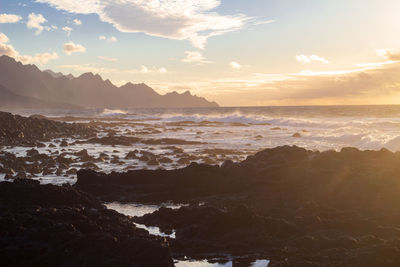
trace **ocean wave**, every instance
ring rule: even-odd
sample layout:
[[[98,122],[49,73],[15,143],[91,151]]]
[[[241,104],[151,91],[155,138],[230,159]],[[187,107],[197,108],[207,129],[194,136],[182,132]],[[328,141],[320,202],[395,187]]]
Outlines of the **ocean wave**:
[[[257,124],[270,124],[276,126],[305,128],[309,127],[316,128],[330,128],[332,129],[348,127],[375,128],[381,129],[382,128],[400,128],[400,118],[365,118],[361,117],[353,118],[349,117],[343,118],[317,118],[295,117],[273,117],[257,114],[247,114],[233,113],[231,114],[211,114],[207,115],[201,114],[165,114],[161,115],[161,120],[168,122],[180,122],[185,121],[196,123],[207,121],[209,122],[228,123]]]
[[[103,117],[106,117],[119,116],[128,114],[128,112],[124,110],[118,109],[104,109],[99,115]]]

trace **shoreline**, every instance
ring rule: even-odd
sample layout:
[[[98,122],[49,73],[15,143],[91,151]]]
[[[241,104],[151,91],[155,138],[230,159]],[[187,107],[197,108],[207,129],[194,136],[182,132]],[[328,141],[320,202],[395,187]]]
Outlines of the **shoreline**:
[[[9,223],[15,219],[27,234],[22,237],[15,231],[5,235],[3,241],[7,248],[4,255],[11,263],[24,248],[24,244],[38,243],[55,263],[61,252],[51,248],[55,238],[43,239],[48,228],[47,224],[25,224],[19,218],[31,218],[38,223],[44,215],[56,225],[68,214],[70,223],[53,231],[68,241],[64,245],[74,252],[82,237],[96,231],[99,245],[96,249],[115,251],[111,259],[123,267],[131,249],[147,257],[129,259],[136,263],[158,260],[157,266],[172,266],[176,260],[219,261],[249,266],[257,260],[268,261],[268,266],[289,266],[294,265],[319,266],[329,264],[333,266],[366,266],[399,265],[400,213],[397,208],[400,202],[397,192],[400,191],[400,154],[386,149],[375,150],[360,150],[349,146],[338,151],[314,151],[295,146],[280,146],[256,151],[243,151],[233,148],[213,147],[213,143],[175,136],[167,139],[157,132],[196,130],[201,124],[204,129],[219,129],[220,124],[207,122],[175,122],[163,127],[136,121],[90,121],[82,123],[51,121],[37,115],[30,118],[1,114],[7,118],[2,126],[1,144],[6,147],[0,154],[0,173],[7,173],[9,181],[0,183],[0,207],[6,215],[0,218],[0,230],[7,234],[17,226]],[[152,244],[140,253],[137,245],[121,248],[121,241],[135,244],[138,238]],[[128,217],[105,208],[107,202],[125,206]],[[83,258],[95,252],[88,246],[76,260],[77,265],[96,258]],[[45,259],[32,252],[24,264],[33,264]],[[115,229],[116,225],[128,233],[130,237],[126,240]],[[81,217],[90,219],[90,225],[83,226],[81,221],[73,219]],[[71,255],[59,258],[59,263],[69,262]],[[138,213],[136,205],[149,208],[146,212]],[[39,184],[40,178],[44,184],[58,182],[59,186]],[[245,130],[249,126],[228,124]],[[106,220],[116,224],[102,227]],[[10,153],[9,144],[19,149]],[[160,258],[152,259],[154,254],[164,255]],[[262,125],[271,129],[273,125]]]

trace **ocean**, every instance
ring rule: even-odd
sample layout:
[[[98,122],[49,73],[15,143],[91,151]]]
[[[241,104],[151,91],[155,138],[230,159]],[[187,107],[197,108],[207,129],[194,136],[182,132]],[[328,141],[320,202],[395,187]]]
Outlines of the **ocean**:
[[[167,109],[131,109],[127,110],[99,109],[73,110],[14,110],[10,112],[22,115],[40,114],[68,122],[101,122],[101,127],[97,134],[100,138],[111,134],[117,136],[131,136],[155,140],[172,139],[193,142],[189,144],[169,145],[165,143],[144,144],[140,142],[131,146],[108,145],[85,143],[76,143],[73,137],[66,140],[71,144],[67,147],[60,147],[61,140],[54,140],[45,147],[36,149],[41,153],[63,152],[69,154],[71,158],[76,159],[73,153],[86,149],[91,156],[98,157],[100,153],[107,153],[113,161],[96,162],[98,170],[106,173],[140,169],[171,169],[183,167],[193,162],[212,164],[221,164],[228,159],[237,162],[263,149],[286,145],[294,145],[312,150],[339,150],[344,147],[354,147],[364,150],[378,150],[385,148],[394,151],[400,150],[400,105],[386,105],[384,106],[313,106],[269,107],[234,107]],[[76,174],[53,175],[39,176],[43,183],[53,183],[58,184],[66,182],[72,183],[76,182]],[[159,160],[152,162],[137,158],[127,160],[126,155],[134,149],[139,157],[150,153]],[[27,147],[6,147],[5,151],[13,152],[18,156],[26,156]],[[80,164],[75,164],[70,167],[80,169]],[[56,147],[49,147],[52,142]]]
[[[48,116],[72,116],[102,119],[107,118],[130,120],[134,122],[142,122],[155,127],[171,127],[178,125],[183,128],[173,132],[167,131],[151,135],[157,137],[172,137],[193,140],[202,140],[210,143],[209,147],[229,148],[240,149],[244,151],[255,151],[265,148],[287,145],[296,145],[309,149],[326,150],[333,149],[337,150],[343,147],[352,146],[363,150],[370,149],[376,150],[384,148],[394,151],[400,150],[400,105],[378,105],[376,106],[301,106],[279,107],[231,107],[209,108],[157,109],[133,109],[129,110],[91,109],[78,111],[70,110],[55,111],[45,110],[26,110],[16,112],[23,115],[40,114]],[[300,137],[293,137],[295,133],[300,133]]]

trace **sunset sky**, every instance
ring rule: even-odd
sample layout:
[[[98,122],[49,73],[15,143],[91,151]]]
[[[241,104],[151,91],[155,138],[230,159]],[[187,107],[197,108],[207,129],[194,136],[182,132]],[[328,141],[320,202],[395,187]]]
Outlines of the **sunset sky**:
[[[170,0],[34,0],[28,1],[0,0],[0,53],[11,56],[24,63],[36,64],[40,69],[50,69],[77,76],[85,72],[94,72],[118,85],[128,82],[139,83],[144,82],[160,93],[189,90],[195,94],[217,102],[224,106],[339,104],[400,104],[400,0]]]

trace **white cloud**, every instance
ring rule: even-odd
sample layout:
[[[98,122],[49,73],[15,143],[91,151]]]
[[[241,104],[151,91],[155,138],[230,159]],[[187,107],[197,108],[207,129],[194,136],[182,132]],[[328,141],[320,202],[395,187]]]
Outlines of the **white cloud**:
[[[53,52],[54,53],[38,53],[33,56],[27,55],[20,55],[18,51],[15,50],[13,46],[9,43],[9,39],[4,33],[0,33],[0,55],[6,55],[15,58],[15,59],[20,61],[25,64],[30,63],[42,64],[46,64],[46,63],[51,60],[59,58],[58,57],[57,53]]]
[[[143,64],[139,70],[135,69],[133,69],[125,71],[126,73],[133,74],[154,74],[158,73],[162,74],[167,73],[167,69],[163,67],[156,69],[158,68],[154,68],[156,67],[150,69],[144,65]]]
[[[99,40],[104,40],[110,42],[116,42],[117,40],[117,38],[113,36],[112,36],[108,38],[106,36],[102,35],[100,37],[99,35]]]
[[[246,22],[252,19],[242,14],[228,15],[220,15],[214,10],[221,5],[221,0],[123,0],[89,0],[85,1],[79,0],[35,0],[41,3],[47,3],[58,9],[65,10],[72,13],[89,14],[98,14],[101,21],[110,23],[117,29],[122,32],[142,32],[149,35],[167,38],[177,40],[189,40],[195,47],[203,49],[209,37],[220,35],[243,28]]]
[[[0,43],[8,43],[9,41],[8,37],[3,33],[0,33]]]
[[[378,55],[388,60],[399,61],[400,61],[400,49],[380,49],[375,51]]]
[[[26,24],[29,29],[36,29],[36,30],[35,34],[38,35],[46,28],[42,25],[48,21],[42,16],[44,15],[40,14],[30,13],[28,17],[28,21]],[[46,29],[47,31],[47,28]]]
[[[19,22],[22,18],[21,16],[12,14],[0,14],[0,23],[15,23]]]
[[[262,21],[258,21],[254,22],[254,25],[263,25],[273,23],[276,21],[274,20],[266,20]]]
[[[7,36],[3,33],[0,33],[0,55],[5,55],[16,58],[20,55],[19,54],[14,48],[10,43],[9,45],[9,40]]]
[[[187,63],[192,63],[203,64],[212,63],[212,62],[207,60],[200,52],[196,51],[185,51],[186,56],[180,61]]]
[[[75,25],[81,25],[82,23],[82,21],[78,19],[74,19],[73,22]]]
[[[313,62],[313,61],[318,62],[324,63],[325,64],[329,64],[330,62],[324,58],[316,55],[307,56],[305,55],[297,55],[296,58],[297,61],[303,64],[309,64]]]
[[[71,27],[66,26],[61,29],[66,32],[69,37],[70,35],[73,30]]]
[[[30,63],[45,64],[49,61],[51,60],[58,59],[59,57],[57,53],[53,52],[54,53],[38,53],[33,56],[29,56],[25,55],[26,56],[20,56],[19,59],[22,63]]]
[[[90,64],[85,64],[67,65],[62,65],[57,67],[68,69],[78,72],[86,72],[101,73],[105,74],[119,72],[119,70],[111,68],[98,67],[93,64],[88,63]]]
[[[114,62],[118,60],[117,58],[113,58],[104,56],[98,56],[99,59],[106,61]]]
[[[231,68],[236,69],[237,69],[237,70],[242,68],[242,65],[237,62],[233,61],[229,64]]]
[[[79,44],[76,44],[72,42],[68,42],[70,43],[66,43],[63,45],[64,51],[67,55],[71,55],[73,53],[78,53],[76,52],[82,53],[86,51],[86,48]]]

